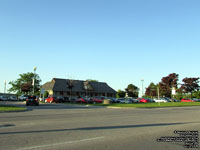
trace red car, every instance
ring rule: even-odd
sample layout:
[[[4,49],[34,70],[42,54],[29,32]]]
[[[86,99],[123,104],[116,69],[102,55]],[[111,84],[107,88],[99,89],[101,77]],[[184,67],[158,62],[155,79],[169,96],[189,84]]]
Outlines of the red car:
[[[94,103],[103,103],[104,99],[104,97],[94,97],[96,98],[92,98],[91,102],[92,100],[92,103],[96,104]]]
[[[87,100],[83,98],[78,98],[77,100],[76,98],[76,103],[89,103],[88,100]]]
[[[186,99],[182,99],[181,102],[195,102],[195,101],[191,99],[185,98]]]
[[[50,103],[54,103],[52,102],[58,103],[58,99],[55,97],[49,97],[47,98],[46,98],[45,102]]]
[[[148,99],[142,98],[138,98],[138,102],[141,103],[148,103],[150,101]]]

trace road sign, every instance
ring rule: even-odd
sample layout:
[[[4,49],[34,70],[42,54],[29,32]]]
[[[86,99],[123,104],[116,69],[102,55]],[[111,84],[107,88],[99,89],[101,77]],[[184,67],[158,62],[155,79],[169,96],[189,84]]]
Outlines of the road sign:
[[[172,91],[172,95],[176,95],[176,90],[173,86]]]

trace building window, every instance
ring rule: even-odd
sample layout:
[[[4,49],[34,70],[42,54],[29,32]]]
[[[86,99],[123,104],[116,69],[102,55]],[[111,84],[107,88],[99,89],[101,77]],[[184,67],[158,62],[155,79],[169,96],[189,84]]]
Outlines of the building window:
[[[64,95],[64,92],[62,91],[60,91],[60,95]]]
[[[76,96],[80,97],[80,93],[78,92],[76,92]]]

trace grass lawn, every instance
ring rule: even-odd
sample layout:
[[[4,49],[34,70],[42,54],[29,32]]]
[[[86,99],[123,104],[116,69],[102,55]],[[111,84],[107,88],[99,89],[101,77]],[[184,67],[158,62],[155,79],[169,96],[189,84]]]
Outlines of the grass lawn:
[[[0,105],[0,112],[11,111],[22,111],[27,109],[25,108],[20,107],[10,106]]]
[[[167,103],[161,102],[163,103],[143,103],[127,104],[122,104],[116,103],[118,104],[114,103],[116,104],[90,104],[88,105],[95,106],[103,106],[118,107],[126,107],[141,108],[149,108],[164,107],[178,107],[193,106],[200,106],[200,102],[171,102]]]

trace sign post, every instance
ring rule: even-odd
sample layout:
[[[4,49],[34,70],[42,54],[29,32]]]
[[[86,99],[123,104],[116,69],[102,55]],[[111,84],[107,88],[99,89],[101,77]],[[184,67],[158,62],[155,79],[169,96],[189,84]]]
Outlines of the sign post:
[[[176,90],[174,86],[172,89],[172,97],[173,99],[176,94]],[[173,102],[175,101],[173,100],[172,100]]]
[[[43,87],[40,92],[42,95],[43,96],[42,99],[44,102],[44,97],[45,89]]]

